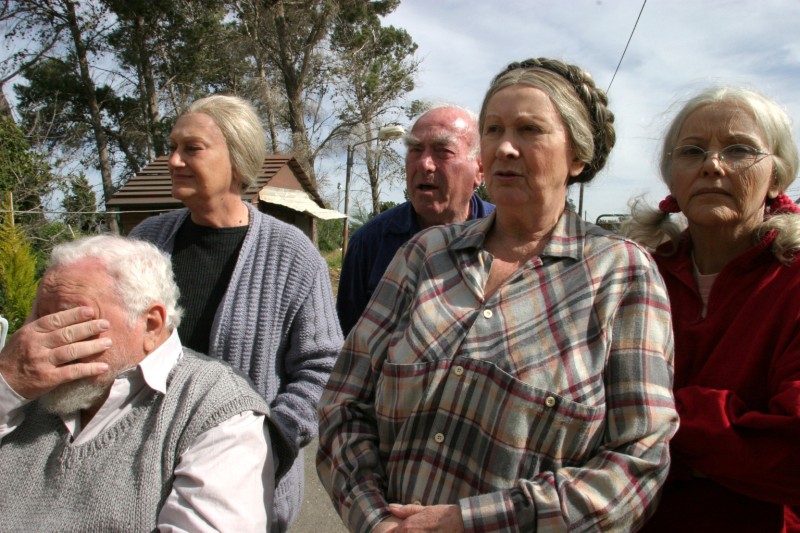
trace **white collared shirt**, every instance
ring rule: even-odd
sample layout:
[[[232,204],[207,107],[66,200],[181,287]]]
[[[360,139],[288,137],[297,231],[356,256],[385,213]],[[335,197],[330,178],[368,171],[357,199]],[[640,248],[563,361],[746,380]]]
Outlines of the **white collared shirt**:
[[[265,417],[249,410],[231,418],[198,436],[182,455],[175,470],[172,490],[159,514],[158,527],[160,531],[266,531],[273,500],[275,464]],[[154,390],[166,394],[166,382],[170,372],[184,352],[177,331],[173,331],[169,338],[135,367],[117,376],[106,400],[85,428],[81,427],[79,412],[62,419],[76,446],[89,442],[147,399]],[[31,401],[14,392],[0,373],[0,439],[14,431],[24,420],[23,408]]]

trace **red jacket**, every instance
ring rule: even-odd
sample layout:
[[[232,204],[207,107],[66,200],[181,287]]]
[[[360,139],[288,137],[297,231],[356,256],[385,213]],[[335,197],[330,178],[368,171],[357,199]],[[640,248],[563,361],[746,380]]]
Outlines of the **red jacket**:
[[[707,317],[701,318],[702,303],[693,276],[690,239],[685,234],[676,255],[655,257],[669,292],[675,333],[675,399],[681,420],[678,432],[671,443],[672,467],[657,513],[645,527],[645,531],[711,531],[752,532],[793,531],[788,517],[784,528],[784,505],[800,505],[800,260],[789,267],[780,264],[770,250],[773,234],[732,261],[719,273],[709,296]]]

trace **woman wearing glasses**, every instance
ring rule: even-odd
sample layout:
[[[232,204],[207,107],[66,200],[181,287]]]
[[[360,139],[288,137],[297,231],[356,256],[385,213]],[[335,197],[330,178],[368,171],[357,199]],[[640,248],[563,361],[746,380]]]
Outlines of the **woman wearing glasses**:
[[[673,121],[665,136],[660,168],[671,193],[655,211],[635,202],[628,234],[655,249],[655,257],[669,291],[675,334],[675,394],[681,425],[671,443],[672,469],[655,517],[644,527],[649,531],[781,531],[795,519],[788,506],[800,504],[800,259],[794,258],[800,247],[800,210],[784,193],[798,172],[798,156],[788,117],[776,103],[753,91],[736,88],[717,88],[704,91],[687,103]],[[682,212],[689,224],[684,231],[668,214]]]

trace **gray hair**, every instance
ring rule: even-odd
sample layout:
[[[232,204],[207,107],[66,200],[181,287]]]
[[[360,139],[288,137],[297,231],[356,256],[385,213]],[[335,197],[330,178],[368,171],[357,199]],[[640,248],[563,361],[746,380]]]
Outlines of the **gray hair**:
[[[779,104],[754,90],[738,87],[711,87],[703,91],[686,102],[669,125],[662,144],[660,159],[660,171],[662,180],[671,187],[672,170],[670,154],[677,143],[683,125],[690,115],[703,106],[722,103],[735,105],[751,113],[767,144],[766,149],[772,155],[775,183],[783,193],[794,180],[798,171],[798,154],[789,117]],[[646,205],[640,197],[631,203],[632,215],[623,228],[626,235],[652,249],[665,242],[673,242],[672,250],[676,251],[678,239],[685,225],[680,219],[674,220],[669,215]],[[765,219],[755,230],[753,237],[757,241],[773,228],[779,232],[772,244],[772,253],[784,263],[790,263],[795,252],[800,249],[800,214],[780,214]]]
[[[179,291],[174,279],[170,257],[152,244],[140,240],[110,235],[103,235],[82,238],[58,245],[51,252],[48,268],[62,267],[84,259],[97,259],[103,264],[107,272],[115,281],[113,288],[126,311],[131,325],[153,304],[160,301],[166,309],[166,324],[170,332],[180,324],[182,311],[178,305]]]
[[[230,155],[233,170],[239,178],[242,193],[254,183],[262,167],[267,152],[266,147],[266,138],[263,127],[254,107],[244,99],[235,96],[223,95],[214,95],[194,101],[188,109],[186,113],[202,113],[208,115],[220,129],[225,139]]]
[[[675,147],[686,119],[699,108],[709,105],[723,103],[736,105],[752,114],[767,143],[767,149],[772,156],[775,167],[775,180],[781,191],[785,191],[795,178],[798,170],[798,153],[792,134],[791,120],[784,110],[775,102],[755,91],[739,87],[712,87],[703,91],[686,102],[670,124],[663,141],[660,159],[660,170],[663,181],[669,186],[671,182],[671,159],[670,154]]]
[[[570,177],[568,184],[589,182],[604,166],[615,143],[614,114],[607,108],[608,100],[606,93],[596,86],[590,74],[579,67],[549,58],[536,58],[510,64],[494,78],[483,100],[479,117],[480,132],[483,130],[488,103],[495,94],[502,89],[514,85],[527,85],[543,91],[553,103],[561,117],[568,131],[576,157],[586,165],[578,176]]]

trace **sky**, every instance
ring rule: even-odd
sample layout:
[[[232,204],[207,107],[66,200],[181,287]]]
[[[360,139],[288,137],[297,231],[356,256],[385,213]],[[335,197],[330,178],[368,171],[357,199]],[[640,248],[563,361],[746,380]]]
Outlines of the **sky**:
[[[657,173],[658,150],[663,131],[683,101],[711,85],[736,85],[756,89],[779,102],[793,119],[796,142],[800,137],[800,3],[794,0],[646,0],[533,0],[403,0],[397,10],[384,19],[384,24],[404,28],[418,45],[417,58],[422,60],[416,86],[409,99],[449,101],[478,111],[491,78],[510,62],[531,57],[551,57],[577,65],[590,73],[599,87],[609,89],[610,109],[614,111],[617,141],[606,166],[584,190],[584,216],[592,222],[601,214],[627,213],[629,198],[642,195],[654,205],[668,193]],[[612,78],[641,10],[641,16],[616,77]],[[788,190],[793,199],[800,196],[800,180]],[[402,190],[396,189],[387,194],[391,200],[402,201]],[[578,206],[579,187],[573,186],[568,194]]]

